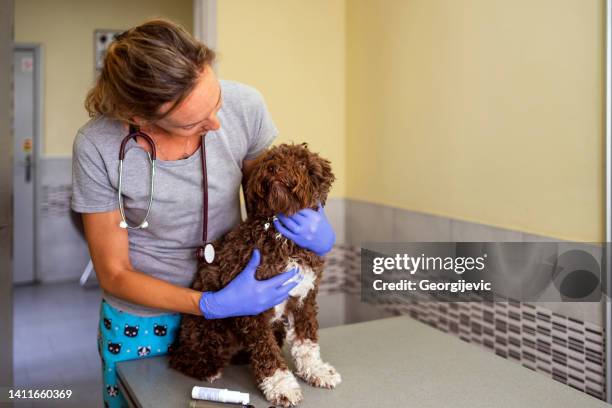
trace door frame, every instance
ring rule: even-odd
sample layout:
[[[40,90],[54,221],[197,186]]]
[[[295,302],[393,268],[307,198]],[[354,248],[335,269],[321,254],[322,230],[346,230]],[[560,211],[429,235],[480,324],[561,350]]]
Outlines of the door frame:
[[[193,34],[195,38],[205,43],[209,48],[216,49],[218,44],[217,29],[217,0],[192,0],[193,14]],[[214,72],[218,74],[217,62],[215,61],[212,66]]]
[[[606,362],[605,372],[606,374],[606,402],[612,405],[612,304],[610,297],[612,294],[612,253],[611,249],[612,241],[612,115],[610,111],[612,107],[612,52],[611,48],[612,44],[612,0],[606,0],[605,35],[605,105],[606,159],[605,192],[605,210],[606,238],[603,246],[604,252],[604,263],[603,273],[605,308],[604,314]]]
[[[32,51],[34,55],[34,122],[33,147],[33,164],[32,172],[33,176],[34,202],[34,206],[33,257],[33,283],[39,282],[38,259],[38,253],[39,245],[38,241],[39,233],[39,226],[38,217],[41,212],[40,203],[42,195],[40,189],[40,170],[42,155],[42,143],[43,137],[42,133],[43,113],[43,72],[44,50],[42,44],[38,43],[22,42],[13,44],[13,51]]]
[[[12,197],[12,187],[13,171],[12,166],[13,139],[11,122],[12,90],[12,71],[14,31],[14,0],[0,0],[0,73],[0,134],[0,160],[8,161],[11,165],[1,167],[9,174],[1,174],[0,181],[0,272],[0,324],[0,330],[3,334],[0,338],[0,385],[12,387],[13,383],[13,313],[12,240],[13,222]]]

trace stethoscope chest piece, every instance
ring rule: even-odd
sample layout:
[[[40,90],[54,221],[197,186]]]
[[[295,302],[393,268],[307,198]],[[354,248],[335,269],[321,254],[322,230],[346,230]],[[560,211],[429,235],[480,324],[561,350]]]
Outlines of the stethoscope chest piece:
[[[198,259],[202,259],[204,260],[209,264],[210,264],[214,261],[215,255],[215,251],[213,246],[211,243],[207,243],[204,247],[199,247],[196,254]]]
[[[207,243],[204,248],[204,258],[206,262],[210,264],[214,261],[215,253],[215,251],[213,245],[209,243]]]

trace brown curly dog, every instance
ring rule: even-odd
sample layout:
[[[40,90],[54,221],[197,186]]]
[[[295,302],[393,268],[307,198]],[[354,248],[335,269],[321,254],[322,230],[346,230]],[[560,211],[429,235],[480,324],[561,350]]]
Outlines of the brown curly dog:
[[[303,399],[299,384],[285,362],[281,350],[284,340],[288,340],[295,367],[295,374],[311,385],[319,387],[332,388],[341,382],[341,376],[331,365],[321,360],[317,334],[318,328],[316,298],[325,260],[312,252],[299,247],[276,231],[271,218],[279,212],[290,216],[303,208],[318,209],[318,201],[324,205],[334,178],[329,161],[310,151],[305,143],[297,145],[281,144],[270,149],[254,167],[245,189],[248,219],[214,243],[217,252],[213,264],[202,264],[191,287],[200,291],[217,291],[224,287],[245,268],[254,249],[259,248],[261,261],[256,273],[256,279],[268,279],[298,265],[305,277],[284,302],[258,315],[208,320],[200,316],[183,314],[176,345],[170,353],[170,366],[190,376],[211,382],[221,377],[223,368],[240,356],[248,358],[257,384],[269,402],[287,407],[295,405]]]

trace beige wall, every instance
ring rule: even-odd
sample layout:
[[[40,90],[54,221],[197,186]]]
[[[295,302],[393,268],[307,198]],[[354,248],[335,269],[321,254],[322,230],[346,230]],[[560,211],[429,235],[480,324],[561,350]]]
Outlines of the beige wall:
[[[49,156],[60,155],[70,155],[72,151],[72,143],[77,129],[89,119],[83,105],[86,93],[93,84],[94,79],[93,66],[93,33],[95,29],[125,29],[138,24],[147,18],[158,17],[169,18],[181,24],[191,32],[193,23],[192,0],[132,0],[128,1],[114,0],[99,1],[88,0],[15,0],[15,41],[20,42],[31,42],[43,44],[44,71],[43,76],[44,87],[43,140],[42,153]]]
[[[605,0],[403,0],[347,0],[347,94],[347,197],[569,240],[599,241],[604,239],[604,32]]]
[[[236,80],[255,86],[263,95],[274,120],[280,132],[277,142],[308,142],[310,147],[332,161],[337,179],[329,196],[344,196],[347,179],[345,168],[345,30],[345,9],[343,0],[256,0],[218,1],[218,26],[219,77]]]
[[[219,76],[251,84],[262,92],[280,132],[279,141],[308,141],[313,148],[332,160],[338,178],[331,195],[350,198],[569,240],[594,241],[604,240],[604,93],[604,0],[520,0],[512,2],[497,0],[308,0],[218,1],[218,30]],[[191,29],[191,1],[109,1],[102,7],[95,1],[41,0],[16,0],[16,41],[44,43],[45,56],[45,155],[69,155],[75,130],[88,119],[81,105],[92,80],[92,32],[94,28],[124,28],[156,15],[168,16]]]

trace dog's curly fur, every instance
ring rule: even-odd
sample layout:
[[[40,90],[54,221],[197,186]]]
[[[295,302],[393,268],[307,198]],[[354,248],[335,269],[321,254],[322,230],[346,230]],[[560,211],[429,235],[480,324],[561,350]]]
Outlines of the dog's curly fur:
[[[170,354],[169,362],[171,367],[193,377],[211,382],[220,377],[224,367],[231,362],[249,361],[260,389],[271,403],[284,406],[296,405],[302,399],[301,390],[283,358],[281,350],[285,338],[289,341],[297,375],[311,385],[332,388],[342,380],[333,367],[320,359],[317,333],[318,329],[316,298],[325,260],[312,252],[301,248],[288,239],[281,237],[270,220],[277,213],[291,215],[303,208],[318,209],[318,202],[324,205],[334,178],[329,161],[310,151],[306,143],[298,144],[282,144],[272,148],[255,164],[245,189],[245,202],[249,218],[212,244],[217,249],[213,264],[201,264],[191,288],[201,291],[217,291],[225,286],[244,269],[256,247],[260,250],[261,261],[256,273],[256,279],[267,279],[279,274],[297,264],[307,277],[290,292],[290,297],[284,302],[258,315],[208,320],[200,316],[183,314],[177,342]]]

